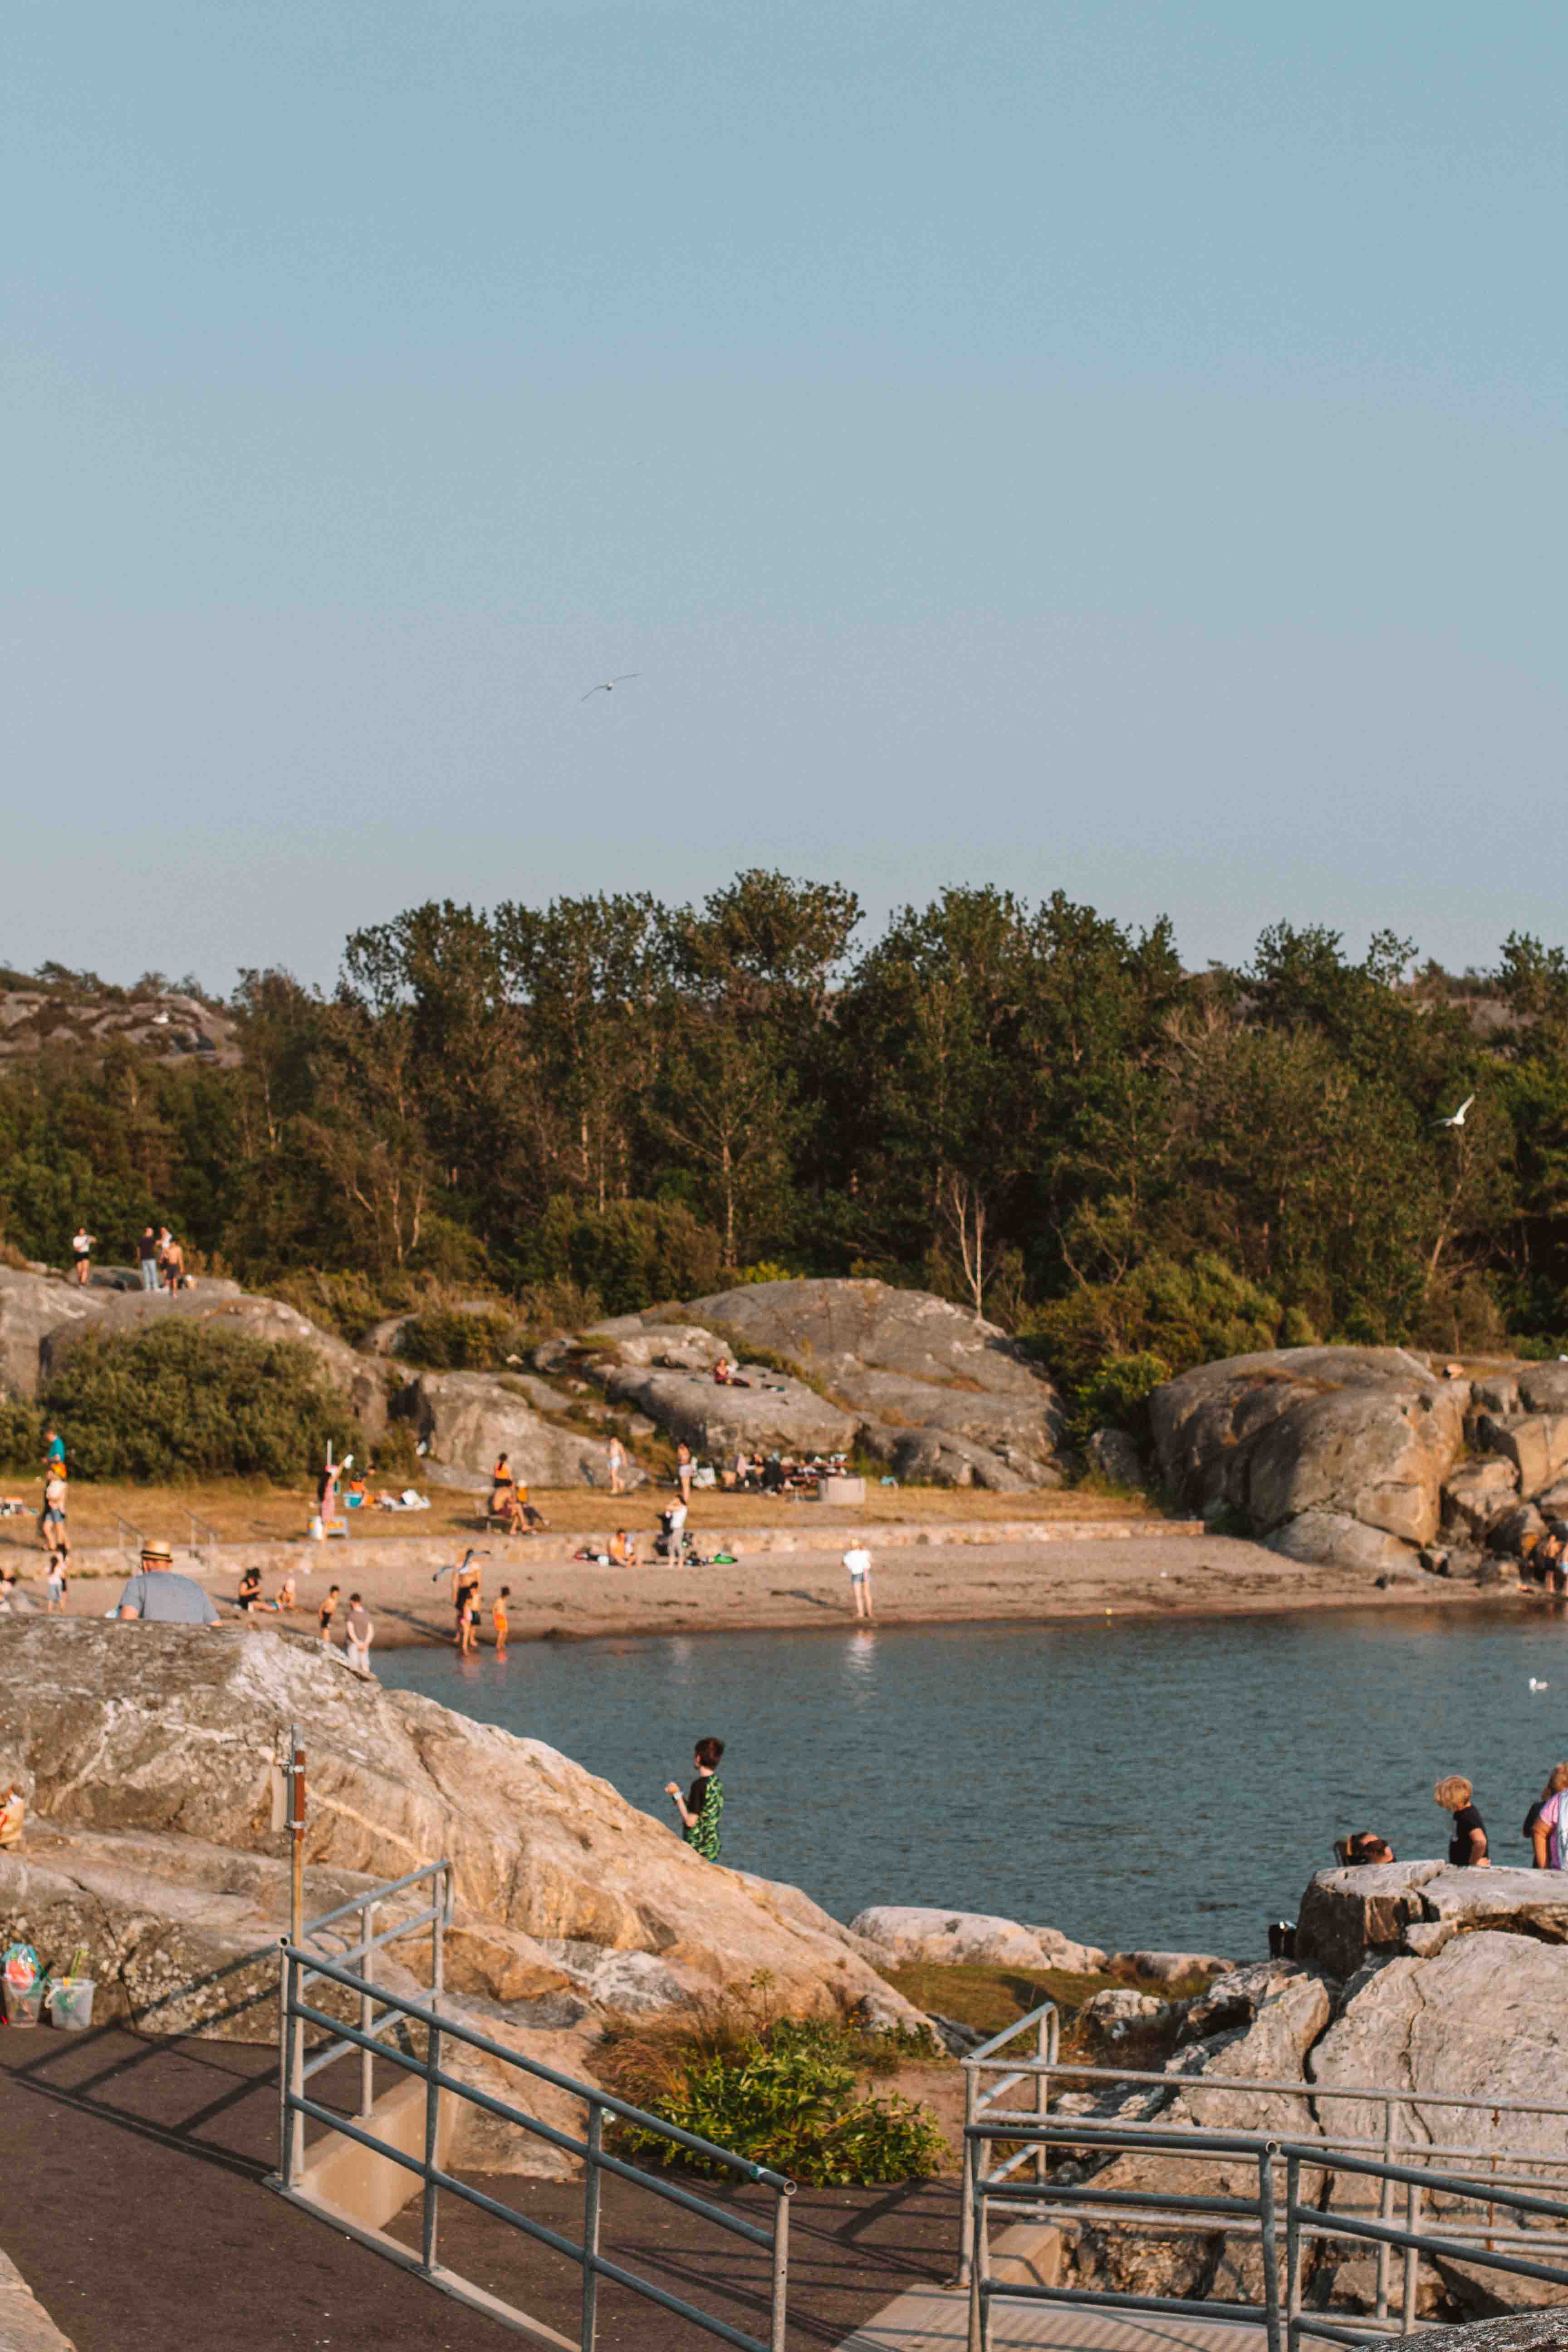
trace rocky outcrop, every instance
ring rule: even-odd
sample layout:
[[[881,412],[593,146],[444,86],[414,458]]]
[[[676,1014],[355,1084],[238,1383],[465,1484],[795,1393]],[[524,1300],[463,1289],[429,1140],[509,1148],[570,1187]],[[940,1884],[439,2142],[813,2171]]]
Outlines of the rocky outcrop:
[[[86,1330],[129,1338],[172,1321],[190,1322],[264,1340],[291,1340],[305,1347],[327,1381],[371,1439],[382,1433],[386,1423],[385,1381],[376,1367],[284,1302],[243,1293],[232,1281],[201,1276],[178,1292],[84,1292],[60,1279],[0,1274],[0,1366],[17,1393],[31,1394],[48,1380]],[[26,1357],[27,1331],[32,1333],[34,1388],[21,1387],[15,1368]],[[14,1347],[5,1344],[7,1323],[18,1333]]]
[[[181,992],[142,996],[116,992],[100,996],[52,989],[0,989],[0,1066],[44,1053],[57,1056],[64,1051],[100,1055],[109,1045],[127,1045],[161,1062],[195,1060],[209,1066],[232,1066],[241,1059],[237,1025],[230,1013]]]
[[[1076,1942],[1052,1927],[1026,1926],[998,1916],[915,1906],[876,1906],[859,1913],[850,1929],[892,1965],[973,1963],[1037,1971],[1056,1969],[1089,1973],[1106,1966],[1105,1951]]]
[[[37,1809],[57,1832],[158,1834],[253,1857],[280,1858],[282,1839],[271,1827],[275,1759],[290,1723],[309,1726],[310,1806],[307,1854],[312,1865],[390,1878],[445,1853],[454,1862],[458,1903],[471,1943],[474,1990],[505,1999],[520,1969],[548,1972],[535,1980],[588,1984],[594,1974],[569,1948],[652,1959],[670,1997],[689,1998],[768,1969],[784,2001],[811,2011],[871,1998],[900,2006],[868,1961],[866,1946],[802,1896],[703,1863],[671,1832],[552,1748],[454,1714],[429,1700],[365,1682],[302,1635],[122,1625],[86,1619],[0,1621],[0,1724],[34,1785]],[[239,1893],[254,1902],[258,1881],[247,1876]]]
[[[1469,1383],[1439,1378],[1403,1349],[1316,1348],[1269,1351],[1201,1367],[1153,1391],[1150,1414],[1163,1476],[1173,1490],[1209,1515],[1227,1510],[1242,1517],[1271,1547],[1293,1558],[1394,1570],[1405,1565],[1438,1533],[1443,1484],[1464,1442]]]
[[[803,1279],[752,1285],[671,1308],[615,1318],[584,1336],[600,1354],[598,1374],[611,1398],[633,1405],[696,1450],[718,1456],[742,1444],[766,1451],[839,1451],[856,1441],[905,1481],[1021,1491],[1060,1483],[1064,1412],[1054,1386],[1005,1333],[942,1299],[875,1281]],[[720,1389],[710,1378],[714,1360],[725,1352],[735,1358],[750,1389]]]
[[[60,1277],[0,1267],[0,1394],[31,1401],[38,1391],[41,1346],[50,1333],[68,1328],[95,1328],[108,1303],[109,1295],[100,1288],[83,1288]]]
[[[1312,1879],[1300,1907],[1296,1943],[1299,1957],[1344,1979],[1366,1966],[1405,1953],[1430,1958],[1456,1937],[1484,1928],[1510,1928],[1541,1943],[1568,1945],[1568,1874],[1509,1868],[1465,1869],[1429,1860],[1323,1871]]]
[[[544,1417],[535,1402],[540,1391],[559,1408],[565,1403],[536,1379],[460,1371],[416,1374],[394,1398],[392,1415],[411,1424],[435,1466],[462,1471],[484,1485],[499,1454],[508,1453],[514,1475],[540,1487],[609,1486],[606,1441],[582,1434]],[[647,1474],[628,1461],[626,1475],[628,1486],[645,1482]]]

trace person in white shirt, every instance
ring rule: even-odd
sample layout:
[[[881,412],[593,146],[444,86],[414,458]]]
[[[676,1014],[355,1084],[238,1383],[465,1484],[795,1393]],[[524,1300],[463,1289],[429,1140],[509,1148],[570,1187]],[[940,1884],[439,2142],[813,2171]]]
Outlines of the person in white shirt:
[[[374,1631],[374,1622],[363,1605],[362,1595],[356,1591],[351,1597],[350,1608],[345,1622],[348,1664],[359,1675],[368,1677],[371,1674],[370,1651]]]
[[[871,1556],[862,1543],[857,1541],[843,1554],[843,1564],[850,1577],[855,1613],[858,1619],[872,1620],[874,1616],[870,1583]]]
[[[97,1239],[81,1225],[73,1236],[72,1246],[76,1282],[79,1286],[84,1286],[89,1282],[90,1271],[90,1256]]]

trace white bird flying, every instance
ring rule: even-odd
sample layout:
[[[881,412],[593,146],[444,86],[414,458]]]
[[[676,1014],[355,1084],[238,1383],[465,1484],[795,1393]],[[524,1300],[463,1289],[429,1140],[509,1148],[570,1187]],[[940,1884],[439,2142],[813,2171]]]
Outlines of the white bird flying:
[[[592,695],[599,691],[612,693],[616,685],[641,676],[639,672],[620,675],[610,680],[602,682],[580,698],[580,701],[591,698]]]
[[[1438,1119],[1433,1123],[1440,1127],[1451,1129],[1463,1129],[1467,1114],[1477,1097],[1473,1094],[1463,1102],[1456,1112],[1449,1117]]]

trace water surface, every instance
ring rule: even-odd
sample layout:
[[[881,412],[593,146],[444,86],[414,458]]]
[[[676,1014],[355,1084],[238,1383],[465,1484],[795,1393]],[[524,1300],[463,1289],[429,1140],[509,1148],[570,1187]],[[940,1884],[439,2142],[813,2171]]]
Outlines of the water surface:
[[[382,1678],[563,1749],[649,1812],[674,1819],[662,1784],[689,1779],[693,1738],[712,1732],[726,1739],[724,1861],[800,1885],[841,1919],[877,1901],[952,1906],[1047,1923],[1112,1948],[1152,1945],[1256,1955],[1268,1918],[1293,1916],[1302,1886],[1347,1830],[1377,1827],[1405,1857],[1441,1852],[1446,1822],[1429,1799],[1434,1778],[1457,1769],[1473,1779],[1499,1861],[1526,1862],[1519,1824],[1551,1765],[1568,1751],[1568,1620],[1557,1610],[1508,1606],[1062,1624],[651,1637],[515,1646],[504,1663],[420,1648],[380,1655]]]

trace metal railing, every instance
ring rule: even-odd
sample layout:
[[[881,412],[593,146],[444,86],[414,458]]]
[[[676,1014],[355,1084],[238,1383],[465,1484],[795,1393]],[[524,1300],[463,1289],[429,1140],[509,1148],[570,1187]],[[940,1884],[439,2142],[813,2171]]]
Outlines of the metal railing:
[[[1302,2252],[1307,2240],[1405,2251],[1401,2336],[1411,2334],[1416,2324],[1417,2281],[1421,2259],[1446,2259],[1568,2288],[1568,2236],[1556,2264],[1500,2251],[1485,2239],[1444,2225],[1422,2227],[1422,2198],[1432,2192],[1476,2206],[1500,2206],[1568,2227],[1568,2204],[1494,2181],[1326,2151],[1322,2143],[1204,2129],[1042,2122],[1023,2113],[965,2127],[965,2159],[975,2212],[974,2252],[970,2273],[968,2352],[991,2352],[991,2311],[994,2302],[1068,2305],[1263,2325],[1270,2352],[1298,2352],[1303,2336],[1353,2346],[1387,2330],[1387,2320],[1307,2311],[1302,2298]],[[1262,2303],[1142,2294],[1110,2288],[996,2281],[992,2278],[988,2222],[993,2205],[1015,2210],[1022,2204],[1064,2221],[1135,2219],[1145,2227],[1163,2223],[1173,2209],[1212,2234],[1216,2223],[1259,2237],[1262,2259]],[[1186,2161],[1242,2158],[1257,2166],[1258,2189],[1254,2197],[1135,2189],[1100,2182],[1051,2184],[1047,2191],[1002,2180],[986,2169],[984,2150],[997,2138],[1058,2148],[1089,2148],[1103,2154],[1151,2153]],[[1405,2226],[1353,2217],[1301,2196],[1302,2170],[1318,2178],[1345,2173],[1405,2189]],[[1275,2182],[1279,2166],[1286,2171],[1283,2198]],[[1286,2231],[1281,2281],[1279,2226]],[[1521,2230],[1513,2239],[1529,2242],[1532,2234]]]
[[[207,1546],[221,1546],[224,1539],[219,1530],[197,1515],[189,1513],[190,1531],[189,1551],[193,1559],[205,1563],[205,1552]]]
[[[299,1944],[284,1938],[281,1948],[279,2065],[280,2168],[268,2185],[450,2294],[518,2331],[573,2352],[595,2352],[598,2282],[622,2286],[743,2352],[785,2352],[790,2180],[482,2034],[443,2010],[443,1937],[452,1915],[452,1866],[445,1860],[377,1887],[307,1924]],[[600,2250],[602,2179],[607,2173],[765,2251],[769,2258],[768,2334],[764,2342],[604,2256]],[[439,2163],[444,2097],[450,2096],[582,2162],[584,2168],[583,2234],[580,2243],[473,2187]],[[439,2200],[446,2192],[577,2263],[581,2273],[580,2326],[574,2340],[446,2267],[438,2260]],[[409,2172],[422,2193],[418,2254],[377,2230],[358,2229],[341,2210],[312,2195],[306,2180],[304,2126],[307,2117]],[[611,2154],[604,2146],[605,2119],[625,2123],[773,2192],[771,2227],[763,2227]],[[453,2074],[442,2063],[443,2046],[453,2042],[580,2102],[587,2115],[583,2135],[563,2130]],[[412,2156],[367,2127],[374,2123],[373,2067],[378,2056],[425,2085],[423,2153]],[[432,1988],[427,2000],[406,1997],[370,1978],[373,1953],[429,1926]],[[361,2055],[358,2119],[308,2095],[305,2082],[354,2051]],[[358,2000],[358,2024],[351,2024],[302,1997],[318,1981]],[[357,1917],[358,1933],[329,1958],[322,1934]],[[439,1888],[421,1908],[404,1909],[398,1901],[437,1881]],[[303,2041],[311,2028],[327,2038],[306,2056]],[[390,1925],[377,1927],[378,1914],[395,1907]]]
[[[139,1558],[146,1540],[143,1531],[126,1520],[123,1517],[117,1515],[115,1519],[116,1534],[116,1546],[132,1558]]]
[[[1118,2128],[1175,2155],[1215,2153],[1216,2137],[1196,2113],[1190,2121],[1116,2126],[1051,2111],[1054,2094],[1068,2089],[1098,2102],[1120,2089],[1164,2093],[1198,2110],[1205,2095],[1290,2098],[1320,2109],[1327,2103],[1371,2106],[1382,2127],[1370,2137],[1329,2128],[1298,2143],[1300,2162],[1375,2190],[1375,2224],[1339,2210],[1331,2225],[1321,2213],[1300,2224],[1307,2236],[1367,2233],[1376,2254],[1374,2311],[1363,2320],[1345,2315],[1342,2340],[1390,2329],[1391,2267],[1399,2244],[1405,2243],[1401,2313],[1402,2333],[1413,2326],[1421,2249],[1391,2233],[1399,2183],[1415,2181],[1417,2216],[1422,2190],[1485,2210],[1452,2217],[1441,2250],[1483,2263],[1502,2249],[1539,2243],[1540,2231],[1499,2221],[1498,2206],[1568,2219],[1568,2204],[1528,2201],[1548,2188],[1568,2195],[1568,2108],[1560,2104],[1317,2082],[1095,2066],[1060,2060],[1056,2004],[1047,2002],[966,2056],[966,2141],[1005,2144],[1008,2152],[985,2176],[985,2196],[1057,2218],[1124,2222],[1134,2215],[1148,2231],[1213,2233],[1218,2210],[1211,2201],[1173,2193],[1114,2194],[1093,2185],[1047,2185],[1050,2147],[1066,2143],[1098,2144],[1097,2135]],[[1563,2151],[1510,2148],[1501,2139],[1505,2117],[1549,2117],[1563,2124]],[[960,2284],[972,2282],[981,2235],[975,2178],[965,2161]],[[1486,2145],[1445,2137],[1455,2110],[1492,2126]],[[1259,2200],[1243,2200],[1226,2224],[1240,2236],[1262,2231]],[[1435,2168],[1443,2162],[1486,2167],[1458,2181]],[[1037,2046],[1035,2056],[1008,2056],[1008,2046],[1032,2032]],[[1003,2101],[1033,2079],[1030,2105],[1007,2108]],[[1037,2187],[1013,2187],[1013,2177],[1032,2162]],[[1258,2148],[1271,2143],[1257,2133],[1244,2136]],[[1197,2304],[1173,2305],[1195,2315]]]

